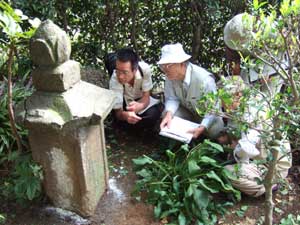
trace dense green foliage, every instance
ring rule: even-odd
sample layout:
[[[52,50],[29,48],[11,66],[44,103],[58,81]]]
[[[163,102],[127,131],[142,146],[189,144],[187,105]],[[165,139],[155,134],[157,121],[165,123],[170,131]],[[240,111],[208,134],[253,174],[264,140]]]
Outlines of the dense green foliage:
[[[235,14],[244,10],[246,4],[241,1],[235,0],[223,1],[219,0],[213,1],[208,1],[174,0],[168,1],[164,0],[144,1],[127,0],[119,1],[105,1],[101,0],[87,1],[58,1],[54,0],[48,1],[42,1],[34,0],[26,1],[14,0],[12,2],[15,7],[20,8],[28,15],[39,17],[42,20],[47,19],[51,19],[63,28],[68,32],[73,41],[72,46],[73,58],[78,61],[83,65],[103,67],[103,57],[106,52],[109,52],[125,46],[131,46],[135,48],[143,60],[147,62],[155,65],[159,58],[160,52],[160,48],[167,43],[178,42],[182,43],[186,51],[193,55],[193,61],[211,70],[216,66],[218,67],[224,64],[224,55],[222,35],[223,29],[225,22]],[[159,70],[155,67],[155,72],[154,81],[161,80]]]
[[[147,156],[144,156],[133,160],[138,170],[136,173],[141,179],[137,180],[135,194],[144,191],[147,193],[147,202],[151,204],[155,205],[154,213],[156,218],[162,219],[167,218],[173,220],[177,220],[179,225],[190,224],[215,224],[217,220],[217,214],[224,214],[226,211],[226,206],[232,205],[232,202],[222,202],[214,198],[217,193],[221,193],[232,194],[238,201],[240,198],[240,192],[234,189],[231,185],[229,178],[233,178],[232,174],[224,168],[224,161],[220,156],[224,151],[220,145],[210,142],[207,140],[191,149],[186,145],[181,146],[179,150],[175,152],[168,150],[166,152],[168,159],[154,160]]]
[[[0,189],[0,195],[8,199],[15,199],[19,201],[26,200],[26,199],[31,200],[38,196],[41,192],[41,186],[40,182],[42,178],[41,167],[37,165],[32,161],[30,152],[21,153],[17,151],[14,137],[12,135],[11,128],[9,122],[7,110],[7,89],[5,85],[1,91],[0,98],[0,166],[1,170]],[[14,84],[13,95],[14,103],[18,104],[31,94],[33,90],[24,87],[22,81]],[[28,133],[23,127],[18,127],[18,131],[21,136],[26,146],[26,142]]]
[[[11,82],[12,88],[12,104],[15,106],[25,100],[32,92],[32,88],[29,81],[30,63],[27,46],[28,44],[28,39],[33,34],[33,30],[23,31],[21,27],[22,21],[28,18],[19,11],[14,11],[9,5],[0,0],[0,32],[1,49],[0,62],[0,114],[0,197],[19,201],[31,200],[40,195],[41,191],[41,182],[42,176],[41,167],[32,161],[30,151],[20,152],[17,148],[15,136],[13,134],[8,111],[9,100],[8,87]],[[27,146],[27,132],[24,128],[17,126],[17,130],[22,142],[22,146]],[[12,77],[10,82],[7,75],[11,69]],[[13,48],[15,56],[9,54]],[[12,68],[9,68],[9,60],[11,63]]]

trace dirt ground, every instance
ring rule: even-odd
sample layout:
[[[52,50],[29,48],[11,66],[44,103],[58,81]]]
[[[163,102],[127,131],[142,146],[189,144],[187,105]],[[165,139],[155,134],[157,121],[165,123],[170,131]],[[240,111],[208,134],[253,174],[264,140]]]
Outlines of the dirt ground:
[[[106,130],[107,147],[110,169],[109,189],[102,197],[96,210],[94,216],[83,222],[77,221],[70,217],[61,218],[57,215],[46,211],[45,207],[50,205],[46,199],[40,201],[23,207],[19,205],[1,201],[0,212],[7,214],[8,219],[4,224],[19,225],[71,225],[75,224],[108,225],[161,225],[166,223],[166,220],[158,221],[154,219],[152,206],[137,201],[130,195],[136,179],[133,169],[132,159],[145,154],[150,155],[161,150],[159,138],[155,135],[151,136],[146,135],[131,135],[119,130]],[[300,175],[300,167],[296,166],[292,168],[291,173],[288,178],[288,183],[286,186],[282,185],[280,190],[277,191],[275,196],[276,208],[274,214],[274,220],[275,224],[279,224],[281,218],[285,217],[289,214],[300,215]],[[229,213],[223,218],[219,218],[218,224],[229,225],[235,224],[252,225],[260,224],[262,218],[264,206],[264,197],[254,198],[243,196],[242,201],[237,203],[235,206],[228,209]]]

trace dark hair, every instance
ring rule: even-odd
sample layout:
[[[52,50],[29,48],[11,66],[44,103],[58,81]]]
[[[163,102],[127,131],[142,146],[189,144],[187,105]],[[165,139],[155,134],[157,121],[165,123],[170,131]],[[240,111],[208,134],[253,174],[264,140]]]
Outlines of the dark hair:
[[[129,48],[124,48],[117,50],[116,55],[116,60],[118,60],[122,62],[126,62],[130,61],[132,69],[133,70],[137,69],[138,67],[139,57],[135,52],[133,49]]]

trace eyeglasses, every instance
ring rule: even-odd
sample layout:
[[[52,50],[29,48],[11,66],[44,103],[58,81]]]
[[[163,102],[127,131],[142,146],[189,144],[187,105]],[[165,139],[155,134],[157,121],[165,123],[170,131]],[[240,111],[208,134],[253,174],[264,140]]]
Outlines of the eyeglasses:
[[[164,71],[165,70],[169,69],[172,65],[175,65],[170,63],[168,64],[159,64],[159,68]]]
[[[116,68],[115,71],[117,76],[118,75],[123,75],[121,74],[127,75],[131,72],[130,71],[124,70],[120,70]]]

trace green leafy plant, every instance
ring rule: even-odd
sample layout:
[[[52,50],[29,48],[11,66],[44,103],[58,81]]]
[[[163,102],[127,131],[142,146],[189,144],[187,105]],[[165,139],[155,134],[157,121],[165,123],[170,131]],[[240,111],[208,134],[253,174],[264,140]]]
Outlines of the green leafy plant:
[[[43,177],[42,172],[42,168],[38,165],[32,161],[30,154],[25,154],[19,155],[19,153],[15,151],[14,154],[7,156],[7,160],[14,163],[15,166],[11,172],[10,176],[5,179],[4,184],[0,189],[2,194],[8,199],[15,199],[20,202],[27,200],[32,200],[37,197],[41,194],[41,181]]]
[[[33,27],[24,32],[21,26],[25,20],[32,24],[37,20],[31,20],[23,14],[21,10],[13,9],[7,2],[0,0],[0,27],[1,31],[0,36],[1,50],[0,61],[0,80],[4,81],[0,86],[0,195],[7,199],[11,199],[19,201],[31,200],[40,195],[41,191],[41,184],[42,176],[41,167],[34,163],[31,158],[31,155],[27,148],[27,131],[15,123],[14,112],[14,107],[22,101],[32,93],[32,89],[28,77],[30,67],[28,53],[28,41],[34,31]]]
[[[249,207],[245,205],[243,206],[238,210],[236,212],[237,215],[242,218],[247,210],[248,208]]]
[[[5,224],[6,220],[6,216],[5,215],[0,213],[0,224]]]
[[[162,161],[154,160],[148,156],[144,156],[133,160],[138,170],[136,173],[140,178],[136,183],[134,195],[138,196],[138,193],[145,191],[147,194],[147,202],[155,206],[154,213],[156,218],[162,219],[167,217],[178,222],[179,225],[190,224],[214,224],[217,219],[217,214],[224,214],[226,211],[226,206],[232,205],[232,202],[228,201],[221,203],[213,200],[216,194],[221,193],[231,194],[236,200],[240,200],[240,192],[234,189],[228,178],[233,176],[230,172],[226,170],[220,160],[218,160],[218,155],[223,154],[223,148],[219,145],[205,139],[205,142],[200,144],[189,150],[188,145],[183,145],[176,153],[169,150],[166,151],[167,159]]]
[[[0,194],[8,199],[15,199],[18,201],[31,200],[40,195],[41,189],[42,171],[40,167],[32,161],[30,152],[20,152],[16,150],[16,141],[12,134],[11,127],[8,121],[7,100],[7,89],[4,85],[0,97],[0,166],[2,174],[0,181],[1,186],[0,189]],[[23,82],[15,82],[13,89],[13,101],[15,105],[19,103],[32,93],[32,89],[24,87]],[[18,134],[19,132],[23,145],[27,146],[27,139],[28,131],[17,125]]]
[[[0,89],[0,141],[1,139],[0,145],[0,156],[2,155],[1,154],[5,154],[3,150],[13,149],[16,141],[15,140],[12,134],[11,127],[9,122],[7,106],[7,94],[7,86],[3,84],[4,85]],[[12,93],[13,93],[13,98],[14,106],[22,101],[27,97],[31,95],[33,89],[24,87],[23,83],[19,82],[14,85]],[[21,136],[21,137],[25,138],[27,135],[27,131],[22,128],[18,126],[17,125],[18,132]]]
[[[293,225],[300,224],[300,215],[296,215],[298,216],[291,214],[290,213],[287,217],[280,220],[280,224],[278,225]]]

